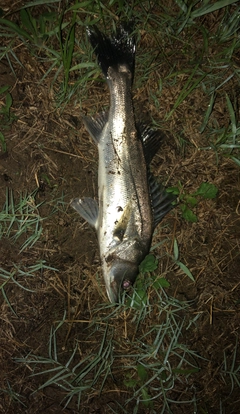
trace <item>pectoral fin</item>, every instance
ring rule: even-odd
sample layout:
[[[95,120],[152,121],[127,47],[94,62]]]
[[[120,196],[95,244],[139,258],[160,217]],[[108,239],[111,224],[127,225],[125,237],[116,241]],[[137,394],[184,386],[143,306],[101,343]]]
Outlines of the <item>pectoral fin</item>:
[[[88,223],[96,228],[98,218],[99,210],[97,202],[93,199],[88,197],[86,197],[82,199],[78,198],[74,199],[71,203],[71,205]]]
[[[104,112],[97,115],[96,118],[88,117],[84,117],[83,120],[85,126],[87,130],[97,145],[99,143],[101,134],[104,127],[108,120],[108,114]]]

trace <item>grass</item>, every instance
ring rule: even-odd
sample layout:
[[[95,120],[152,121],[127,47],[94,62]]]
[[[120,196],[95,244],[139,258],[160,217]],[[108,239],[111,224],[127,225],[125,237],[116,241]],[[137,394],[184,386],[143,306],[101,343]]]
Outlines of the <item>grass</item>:
[[[233,1],[171,1],[171,9],[168,5],[157,6],[153,2],[134,0],[130,3],[119,1],[97,1],[67,2],[64,9],[58,1],[41,1],[30,2],[20,9],[7,14],[2,11],[0,15],[0,37],[4,45],[0,46],[0,60],[7,62],[14,76],[25,64],[19,51],[23,51],[41,67],[40,85],[48,80],[53,90],[55,108],[63,113],[68,107],[83,111],[89,108],[93,113],[102,108],[102,102],[98,103],[99,88],[103,83],[98,65],[86,37],[86,25],[97,24],[109,33],[119,20],[134,17],[136,21],[137,50],[134,89],[136,106],[149,112],[154,125],[173,135],[177,146],[185,153],[193,148],[202,153],[214,152],[220,175],[222,158],[240,167],[240,156],[238,98],[240,74],[238,62],[240,5]],[[157,241],[153,249],[157,256],[149,255],[141,266],[141,272],[132,291],[124,295],[122,303],[117,307],[106,303],[92,304],[90,294],[85,303],[89,315],[79,321],[80,334],[69,341],[67,349],[61,347],[61,338],[79,322],[66,316],[72,299],[70,287],[67,291],[66,309],[61,320],[55,315],[48,342],[48,353],[29,352],[13,359],[18,366],[27,368],[29,378],[37,381],[38,386],[31,392],[34,397],[47,388],[63,391],[63,406],[70,409],[72,402],[77,403],[78,408],[99,395],[106,397],[109,391],[121,397],[113,407],[108,402],[108,409],[115,413],[142,412],[175,413],[179,404],[183,404],[193,412],[208,413],[208,402],[203,402],[193,385],[203,360],[191,342],[185,341],[187,331],[197,332],[201,321],[201,312],[193,312],[192,303],[178,300],[167,291],[172,287],[166,273],[176,272],[179,280],[188,286],[196,280],[199,269],[180,257],[185,238],[179,239],[173,234],[171,252],[163,256],[157,252],[165,246],[163,241]],[[6,189],[6,200],[0,215],[0,238],[17,246],[18,254],[31,252],[43,238],[45,217],[41,217],[42,202],[37,201],[37,191],[20,194],[17,201],[11,189]],[[12,263],[10,268],[0,267],[1,293],[15,318],[18,312],[9,298],[9,286],[17,286],[29,293],[35,292],[24,282],[47,270],[57,270],[44,260],[37,260],[32,264]],[[210,180],[208,171],[206,181],[199,183],[190,191],[179,181],[173,189],[179,197],[182,227],[190,225],[196,226],[198,219],[195,209],[202,203],[216,199],[218,188]],[[7,134],[16,120],[13,95],[7,84],[0,89],[2,130],[0,137],[1,151],[6,153],[10,144]],[[238,339],[230,355],[225,349],[222,353],[221,378],[233,393],[239,386]],[[25,403],[24,399],[8,381],[6,388],[0,391],[13,402]],[[196,119],[194,131],[187,129],[188,117]],[[159,268],[167,256],[168,266],[162,273]],[[224,412],[222,397],[219,396],[219,413]],[[51,248],[46,254],[51,258]],[[53,214],[59,214],[56,207]]]
[[[184,318],[179,318],[179,313],[187,309],[188,305],[171,298],[163,291],[156,291],[157,295],[155,303],[143,302],[141,307],[136,305],[136,301],[132,298],[124,303],[114,310],[114,317],[116,326],[125,313],[128,313],[128,325],[133,320],[136,326],[135,338],[123,354],[121,342],[113,325],[113,315],[108,315],[103,319],[99,317],[99,308],[96,312],[98,316],[82,333],[82,339],[81,344],[97,338],[97,344],[93,350],[83,358],[79,358],[79,348],[80,344],[76,344],[67,360],[57,343],[57,335],[65,321],[60,321],[57,327],[51,331],[49,341],[49,356],[45,357],[30,354],[23,358],[19,358],[15,361],[30,367],[32,372],[31,376],[42,376],[47,379],[35,392],[47,387],[57,387],[65,391],[64,406],[67,407],[75,396],[79,409],[88,396],[95,392],[104,394],[109,381],[115,383],[117,388],[119,383],[118,373],[122,371],[124,377],[125,393],[132,396],[126,399],[125,406],[129,408],[134,400],[134,412],[146,408],[157,409],[162,404],[161,412],[171,412],[169,406],[172,402],[169,393],[175,386],[176,390],[180,383],[188,384],[188,378],[199,370],[198,365],[199,355],[181,342],[181,338],[185,323]],[[150,314],[158,312],[158,321],[148,331],[138,336],[136,331],[142,332],[144,325],[149,323]],[[102,303],[102,310],[107,308]],[[145,308],[144,316],[141,310]],[[123,359],[125,363],[123,368],[122,364]],[[189,400],[190,405],[194,402]],[[137,302],[139,306],[139,296]]]
[[[20,194],[18,202],[15,202],[13,193],[8,187],[6,190],[6,201],[0,214],[0,238],[5,244],[7,242],[13,245],[20,241],[20,247],[17,249],[19,254],[28,249],[31,249],[40,238],[42,234],[43,229],[42,225],[43,219],[40,215],[39,210],[43,202],[36,204],[36,195],[38,190],[33,191],[31,194]],[[44,260],[37,260],[36,263],[27,265],[19,263],[11,263],[11,271],[3,267],[0,267],[0,290],[5,300],[15,315],[17,315],[9,300],[6,290],[9,286],[15,284],[19,287],[27,291],[31,292],[35,291],[26,287],[25,284],[26,278],[34,278],[40,272],[44,272],[44,270],[56,270],[46,264]]]
[[[15,115],[13,114],[11,110],[12,104],[12,96],[10,92],[9,91],[9,87],[10,86],[6,85],[1,88],[0,89],[0,97],[1,101],[0,114],[1,127],[2,131],[0,131],[0,147],[2,151],[3,155],[7,153],[7,148],[5,136],[5,131],[7,131],[10,129],[11,125],[16,119]]]
[[[21,401],[21,395],[16,392],[12,389],[8,381],[7,383],[7,388],[5,389],[1,389],[0,387],[0,393],[4,394],[9,396],[11,402],[14,404],[14,402],[18,402],[25,407],[27,406]]]
[[[231,356],[231,360],[229,364],[229,357],[228,357],[226,352],[224,352],[224,360],[223,364],[221,368],[221,374],[224,381],[225,383],[226,381],[226,377],[229,377],[231,382],[231,386],[229,395],[231,395],[232,391],[234,390],[235,386],[239,388],[240,386],[240,367],[237,362],[238,348],[239,345],[238,336],[236,336],[236,342]]]
[[[38,273],[42,273],[46,270],[52,270],[56,271],[58,270],[48,266],[44,261],[38,260],[34,265],[30,266],[22,265],[15,263],[12,264],[12,269],[9,271],[1,267],[0,268],[0,290],[2,294],[4,299],[10,308],[13,313],[17,316],[16,312],[11,304],[6,291],[8,287],[15,285],[28,292],[33,292],[35,291],[25,286],[26,282],[26,279],[30,278],[34,279]]]
[[[231,101],[228,95],[226,93],[226,99],[227,107],[229,114],[229,123],[227,126],[220,129],[212,128],[208,133],[210,144],[211,145],[205,149],[214,149],[217,155],[217,150],[219,149],[223,150],[225,156],[233,160],[240,167],[240,162],[238,156],[240,145],[239,137],[240,133],[240,129],[239,124],[237,118],[237,113],[233,106]],[[211,108],[214,102],[210,102],[209,108]],[[208,118],[209,114],[206,115]]]
[[[141,265],[141,273],[130,296],[126,293],[119,306],[101,304],[91,312],[96,315],[82,332],[81,344],[77,341],[69,356],[69,352],[63,352],[59,348],[57,337],[66,322],[66,312],[63,319],[57,322],[56,328],[51,328],[47,357],[31,354],[23,358],[17,358],[16,362],[30,367],[32,377],[40,376],[46,379],[33,394],[47,387],[56,387],[64,391],[65,396],[63,400],[64,407],[68,407],[72,400],[76,401],[79,409],[91,393],[105,393],[107,385],[112,381],[118,386],[118,373],[122,371],[125,392],[132,397],[127,398],[124,405],[121,409],[124,413],[124,407],[129,409],[134,402],[134,413],[138,412],[145,408],[163,413],[172,412],[170,407],[173,402],[169,394],[183,384],[187,386],[189,378],[199,371],[198,361],[202,357],[181,342],[183,331],[190,325],[196,323],[196,318],[188,320],[180,315],[187,312],[189,304],[168,296],[164,289],[170,286],[166,279],[162,278],[149,277],[149,286],[143,273],[148,273],[157,267],[157,260],[150,254]],[[125,318],[128,325],[134,325],[134,338],[123,353],[121,340],[118,336],[117,329],[121,318]],[[84,342],[88,343],[97,339],[97,345],[82,359],[79,354],[79,348]],[[183,403],[193,407],[196,402],[195,398],[186,401],[187,396],[183,401],[178,401],[179,405]],[[150,323],[152,314],[157,314],[154,325]],[[151,289],[151,301],[147,288]],[[148,331],[144,329],[145,325],[149,326]],[[124,359],[124,367],[121,365]]]
[[[198,204],[201,200],[214,199],[217,197],[218,190],[214,184],[206,182],[201,184],[197,190],[192,194],[187,194],[184,190],[181,183],[179,182],[177,187],[169,187],[168,192],[178,196],[180,202],[179,206],[182,213],[182,217],[186,220],[193,223],[198,221],[197,215],[192,211]]]
[[[36,190],[31,194],[21,194],[18,204],[14,200],[13,192],[8,188],[6,190],[6,201],[0,214],[0,238],[7,238],[15,242],[19,239],[23,239],[20,249],[21,252],[28,247],[32,247],[39,239],[43,231],[42,224],[43,219],[41,217],[39,213],[39,209],[43,203],[41,202],[36,205],[35,197],[38,190]]]
[[[239,83],[239,70],[235,62],[239,43],[237,35],[240,8],[235,1],[221,1],[212,4],[209,0],[203,3],[196,1],[188,5],[182,1],[176,1],[176,6],[169,14],[169,9],[163,9],[163,13],[159,16],[153,14],[151,7],[138,1],[133,1],[130,8],[126,8],[123,2],[110,2],[108,6],[98,2],[77,2],[58,13],[56,2],[31,2],[20,10],[20,22],[16,23],[8,18],[1,18],[2,30],[1,36],[8,36],[11,47],[2,49],[2,59],[5,55],[10,63],[14,55],[15,63],[20,61],[14,51],[13,42],[22,41],[41,62],[48,64],[42,80],[50,75],[52,79],[52,84],[56,91],[56,101],[61,105],[72,98],[81,89],[81,96],[87,96],[87,82],[100,74],[99,70],[92,57],[92,53],[86,41],[86,34],[82,35],[86,25],[101,23],[106,27],[111,20],[114,27],[119,18],[131,18],[133,14],[139,26],[154,38],[155,43],[149,52],[139,47],[137,59],[136,87],[141,88],[152,75],[154,70],[158,69],[155,56],[160,60],[169,61],[174,48],[169,53],[164,50],[164,43],[174,44],[178,35],[178,40],[183,57],[187,55],[188,61],[184,68],[170,67],[166,75],[160,79],[160,87],[176,84],[185,76],[186,80],[170,111],[165,114],[165,122],[169,121],[182,103],[195,92],[202,90],[210,96],[210,103],[203,117],[201,132],[211,124],[210,117],[214,120],[214,104],[222,95],[222,90],[235,79]],[[209,33],[209,28],[198,23],[202,17],[220,10],[223,11],[214,34]],[[221,145],[234,145],[231,149],[238,154],[239,140],[229,144],[228,140],[232,141],[233,137],[225,137],[226,142],[220,144],[216,141],[215,148],[225,150]],[[196,50],[194,35],[197,29],[197,37],[201,37],[200,46]],[[158,88],[155,88],[155,95],[151,97],[155,102],[159,102]],[[221,128],[208,133],[217,136],[221,132]],[[209,56],[209,49],[216,49],[217,53]],[[227,100],[227,107],[230,111],[230,117],[232,121],[232,110]],[[45,8],[39,14],[35,12],[41,6]],[[231,154],[232,159],[237,162],[238,156]],[[181,39],[180,35],[184,29],[186,33]],[[56,80],[61,87],[56,88]],[[156,26],[162,29],[156,32]],[[84,21],[82,21],[82,15],[86,16]]]

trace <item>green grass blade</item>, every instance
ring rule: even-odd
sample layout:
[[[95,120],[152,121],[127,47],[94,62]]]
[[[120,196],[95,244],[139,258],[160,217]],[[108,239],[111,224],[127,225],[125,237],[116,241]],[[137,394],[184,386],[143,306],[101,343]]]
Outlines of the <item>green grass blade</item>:
[[[1,288],[2,294],[5,301],[9,307],[12,313],[17,317],[19,316],[17,314],[11,305],[11,303],[10,303],[6,293],[4,289],[5,288]]]
[[[237,2],[233,0],[219,0],[221,1],[217,1],[212,4],[212,3],[206,5],[192,12],[191,17],[192,19],[197,18],[206,14],[208,14],[225,7],[235,3]]]
[[[5,153],[7,152],[7,147],[6,143],[5,138],[2,132],[0,130],[0,144],[2,148],[2,152]]]
[[[232,135],[232,143],[235,144],[236,140],[237,127],[236,122],[236,117],[235,112],[229,97],[227,93],[226,95],[227,105],[229,111],[231,123]]]
[[[22,40],[26,40],[26,39],[32,42],[33,40],[32,36],[28,34],[25,30],[20,28],[17,24],[6,19],[0,18],[0,25],[5,26],[6,26],[15,33],[19,35],[22,39]]]
[[[194,80],[194,76],[196,73],[200,65],[196,65],[183,88],[175,102],[172,109],[166,116],[166,120],[168,120],[172,116],[174,112],[183,101],[190,95],[193,90],[197,88],[197,87],[207,75],[207,73],[203,73],[201,76]]]
[[[210,102],[208,106],[208,108],[204,117],[203,123],[202,124],[200,128],[199,127],[199,132],[202,133],[205,129],[207,125],[211,114],[213,110],[214,103],[215,103],[216,96],[213,92],[210,99]]]
[[[184,263],[178,261],[177,263],[183,272],[194,282],[195,282],[195,280],[191,272],[187,267],[187,266],[183,264]]]
[[[57,3],[59,3],[59,0],[34,0],[36,1],[31,1],[26,4],[22,6],[21,5],[21,9],[24,9],[34,7],[40,5],[47,5]]]

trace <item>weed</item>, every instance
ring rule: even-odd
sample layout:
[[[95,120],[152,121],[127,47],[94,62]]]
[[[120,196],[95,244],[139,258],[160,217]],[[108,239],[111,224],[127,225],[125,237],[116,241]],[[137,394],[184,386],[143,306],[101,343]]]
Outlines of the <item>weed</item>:
[[[9,86],[5,86],[1,88],[0,89],[0,96],[4,94],[4,98],[1,99],[0,104],[1,104],[0,111],[0,119],[1,127],[2,131],[7,130],[11,127],[12,122],[16,119],[16,116],[12,113],[11,109],[12,103],[12,96],[10,92],[9,91]],[[0,131],[0,145],[2,148],[2,152],[5,153],[7,152],[7,146],[5,138],[4,133]]]
[[[39,390],[49,386],[57,386],[65,391],[65,406],[66,408],[74,397],[77,401],[78,407],[80,407],[84,395],[88,394],[97,387],[99,394],[103,391],[106,383],[114,381],[118,384],[119,360],[125,359],[124,376],[124,384],[131,392],[131,396],[126,402],[126,406],[134,400],[137,406],[152,408],[159,404],[159,398],[163,403],[162,414],[172,400],[168,396],[168,392],[177,384],[179,376],[184,377],[187,383],[188,377],[198,371],[197,363],[198,355],[179,342],[185,323],[178,315],[179,311],[183,310],[187,305],[169,297],[165,293],[161,303],[152,304],[148,301],[145,305],[147,311],[139,317],[139,308],[131,307],[131,320],[138,320],[137,326],[138,332],[147,321],[152,312],[157,312],[159,321],[142,334],[137,336],[135,340],[131,342],[131,347],[127,353],[123,354],[121,347],[120,338],[116,336],[112,321],[113,315],[108,315],[104,323],[103,319],[93,321],[82,335],[82,340],[90,341],[92,337],[98,337],[98,346],[87,355],[79,361],[78,348],[78,342],[71,352],[70,356],[65,363],[61,362],[61,357],[58,349],[57,338],[57,332],[64,325],[65,316],[58,324],[56,328],[51,330],[49,341],[49,357],[43,357],[30,354],[23,358],[17,358],[16,362],[30,366],[33,371],[32,376],[47,376],[47,380],[40,385]],[[129,305],[120,305],[115,316],[122,315],[130,310]],[[48,368],[38,370],[44,366]],[[111,319],[111,327],[108,325]]]
[[[198,220],[197,215],[191,210],[196,207],[199,202],[204,199],[212,199],[216,198],[218,191],[217,187],[214,184],[206,182],[201,184],[197,190],[193,194],[188,194],[184,191],[181,183],[179,181],[178,187],[170,187],[166,190],[173,194],[178,196],[180,201],[179,206],[182,213],[182,217],[186,220],[190,222],[197,222]]]
[[[7,152],[7,148],[5,138],[2,132],[0,130],[0,144],[2,148],[2,152],[5,153]]]
[[[6,288],[10,285],[14,284],[26,291],[31,292],[35,292],[24,285],[27,278],[32,278],[36,277],[36,274],[41,273],[45,270],[51,270],[56,271],[58,270],[45,264],[47,262],[41,260],[32,265],[27,267],[27,266],[19,264],[12,263],[12,269],[9,271],[1,267],[0,268],[0,290],[2,294],[4,299],[13,313],[17,316],[15,311],[9,300],[6,292]]]
[[[4,394],[9,396],[11,403],[18,402],[25,407],[26,407],[22,400],[23,399],[21,395],[13,390],[11,386],[7,380],[7,388],[5,389],[1,389],[0,387],[0,394],[4,395]]]
[[[232,360],[229,365],[229,357],[228,357],[226,352],[224,350],[224,361],[221,370],[221,375],[224,381],[225,383],[227,375],[230,379],[231,385],[230,395],[232,393],[235,386],[238,388],[240,387],[240,365],[237,364],[237,360],[238,342],[238,335],[236,338],[236,342],[232,355]]]
[[[43,219],[41,217],[38,209],[43,203],[36,204],[35,197],[37,193],[37,190],[28,195],[29,194],[22,194],[18,203],[15,203],[12,189],[6,188],[6,201],[0,214],[0,238],[9,238],[15,241],[25,236],[25,239],[22,243],[20,250],[21,252],[28,247],[32,247],[39,239],[43,231],[42,224]]]
[[[177,19],[178,26],[177,34],[180,34],[184,28],[195,24],[195,20],[205,15],[212,13],[225,7],[235,3],[234,0],[227,1],[229,0],[222,0],[214,2],[214,5],[210,0],[206,0],[203,4],[198,0],[194,2],[188,4],[181,0],[175,0],[176,4],[180,8],[180,12]]]
[[[174,254],[173,259],[175,263],[193,282],[195,281],[193,276],[191,272],[187,266],[179,260],[179,251],[178,244],[176,239],[174,239]]]
[[[73,55],[74,46],[75,40],[75,29],[76,17],[76,13],[74,13],[72,19],[71,24],[67,33],[66,39],[64,43],[63,36],[63,34],[61,29],[62,25],[62,21],[59,26],[60,29],[59,36],[60,43],[62,59],[64,70],[64,81],[63,92],[63,96],[64,98],[67,92],[69,77],[69,73],[71,66]]]
[[[139,339],[139,347],[135,357],[132,362],[135,360],[135,367],[133,363],[132,370],[126,369],[125,380],[125,385],[132,390],[132,396],[127,402],[134,400],[146,407],[151,408],[155,407],[155,402],[161,400],[162,402],[161,413],[169,412],[169,405],[172,399],[168,397],[169,392],[175,387],[177,387],[177,382],[180,375],[184,376],[187,384],[187,378],[198,371],[196,364],[197,354],[187,349],[187,347],[181,344],[179,339],[183,329],[184,321],[176,322],[175,316],[171,321],[165,320],[162,325],[157,325],[148,333]],[[164,343],[169,344],[165,347]],[[169,313],[168,317],[172,318]]]
[[[43,231],[42,224],[43,219],[41,217],[39,213],[39,208],[43,203],[36,204],[35,197],[37,193],[37,190],[28,195],[20,194],[20,199],[18,203],[14,202],[13,190],[6,188],[6,201],[0,214],[0,240],[9,239],[13,244],[18,240],[22,242],[19,252],[20,253],[27,249],[30,249],[39,239]],[[34,278],[37,273],[46,270],[58,270],[48,266],[44,260],[38,260],[35,264],[26,266],[27,265],[12,263],[10,271],[0,266],[0,290],[6,302],[14,314],[16,314],[8,298],[5,288],[11,284],[15,284],[26,291],[33,291],[24,286],[25,278]]]
[[[239,155],[240,143],[240,127],[239,125],[236,107],[235,108],[227,93],[226,98],[227,107],[229,114],[229,124],[225,127],[219,128],[216,122],[214,127],[208,126],[207,133],[210,143],[208,147],[202,149],[213,150],[217,153],[219,150],[226,157],[232,159],[240,167]],[[206,113],[205,118],[201,127],[200,132],[204,131],[208,122],[213,109],[214,104],[216,96],[212,95],[209,105],[208,111]]]
[[[174,112],[185,99],[190,95],[191,95],[192,91],[195,90],[207,75],[207,73],[200,73],[199,69],[199,65],[196,65],[196,66],[191,72],[186,83],[182,89],[174,104],[172,109],[166,116],[166,122],[172,116]],[[175,76],[175,74],[171,74],[171,76]]]
[[[66,391],[65,403],[65,407],[67,407],[71,400],[77,395],[78,407],[80,407],[82,393],[89,391],[93,388],[101,381],[100,392],[103,388],[107,378],[111,373],[111,367],[113,362],[113,358],[112,354],[113,350],[111,330],[106,327],[98,350],[77,362],[75,356],[77,356],[78,344],[74,348],[69,359],[63,365],[59,360],[57,346],[56,332],[61,326],[64,321],[64,317],[63,319],[56,328],[51,330],[49,342],[49,357],[47,358],[35,356],[31,354],[24,358],[19,358],[15,360],[18,362],[33,365],[35,369],[39,365],[51,365],[54,367],[39,372],[33,373],[32,376],[48,374],[49,379],[40,386],[34,393],[41,389],[52,385],[56,385]]]

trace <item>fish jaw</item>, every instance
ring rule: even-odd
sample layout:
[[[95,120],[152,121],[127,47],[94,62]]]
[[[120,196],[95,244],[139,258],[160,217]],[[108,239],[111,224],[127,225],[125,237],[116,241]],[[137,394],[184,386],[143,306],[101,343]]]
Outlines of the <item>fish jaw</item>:
[[[151,242],[151,238],[147,241],[140,240],[138,236],[131,236],[125,238],[114,245],[107,251],[104,252],[101,256],[102,267],[105,284],[107,292],[110,302],[115,303],[121,302],[121,297],[124,290],[127,291],[131,287],[132,287],[139,273],[139,266],[146,255],[149,249]]]
[[[110,302],[115,304],[121,302],[121,298],[123,290],[128,290],[133,284],[138,274],[138,266],[134,263],[124,260],[119,259],[114,261],[110,266],[103,266],[104,276],[105,281],[106,289]]]

